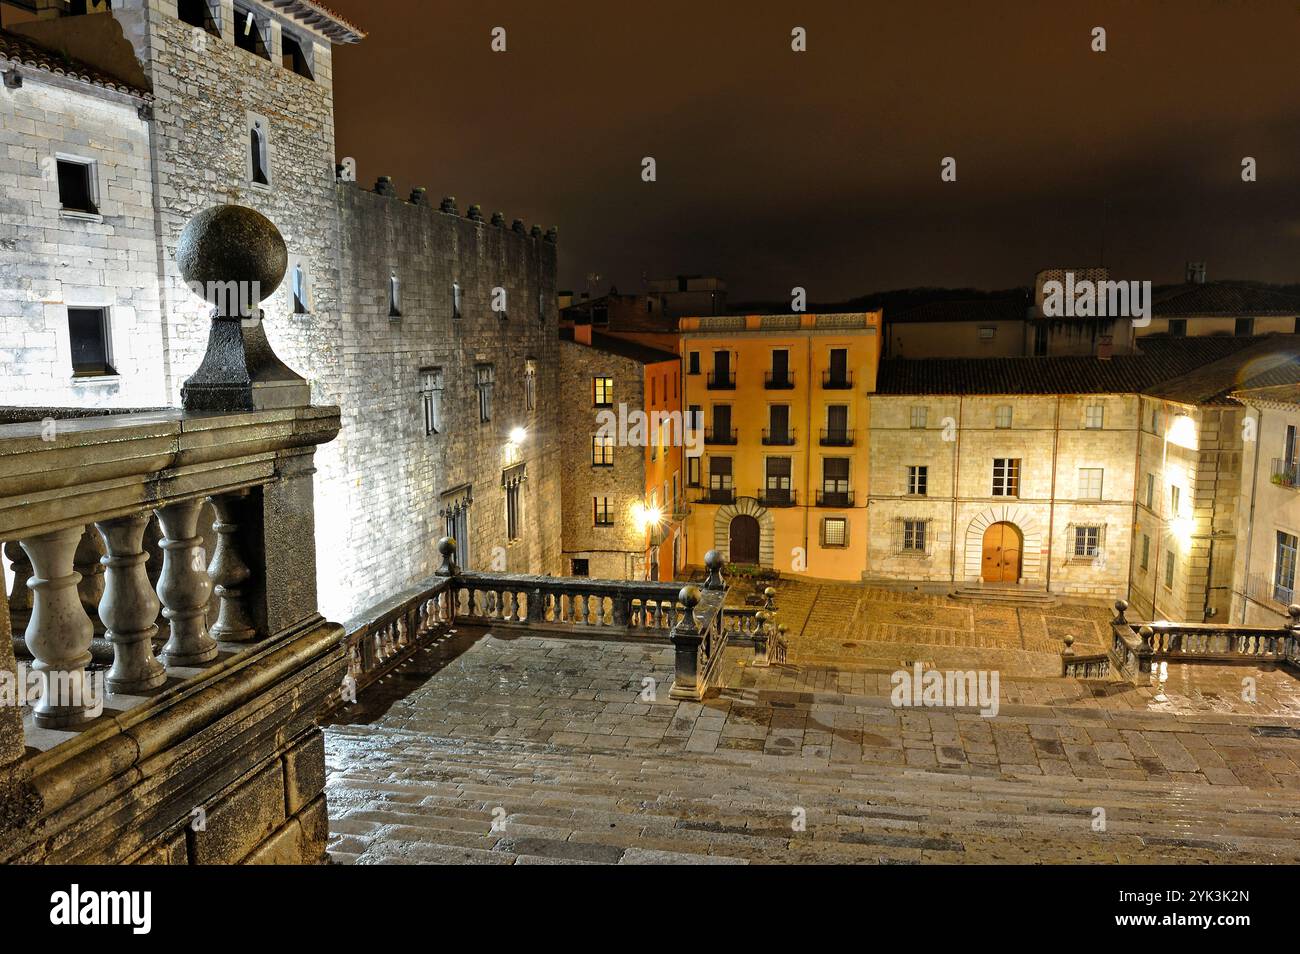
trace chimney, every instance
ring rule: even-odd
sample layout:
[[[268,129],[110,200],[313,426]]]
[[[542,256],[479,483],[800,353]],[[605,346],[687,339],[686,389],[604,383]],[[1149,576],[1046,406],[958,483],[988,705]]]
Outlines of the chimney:
[[[574,329],[574,342],[590,346],[592,343],[592,325],[588,323],[586,324],[575,324]]]
[[[1188,262],[1186,265],[1186,282],[1190,284],[1204,284],[1206,277],[1206,262]]]

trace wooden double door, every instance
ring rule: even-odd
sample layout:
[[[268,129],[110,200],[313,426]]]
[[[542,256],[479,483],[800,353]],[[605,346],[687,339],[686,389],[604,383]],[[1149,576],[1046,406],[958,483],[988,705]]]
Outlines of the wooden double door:
[[[987,528],[983,536],[982,581],[989,583],[1016,583],[1020,580],[1023,542],[1022,534],[1013,524],[1005,522],[997,522]]]
[[[729,550],[731,563],[757,565],[759,561],[760,528],[757,519],[749,515],[742,514],[733,517],[729,529]]]

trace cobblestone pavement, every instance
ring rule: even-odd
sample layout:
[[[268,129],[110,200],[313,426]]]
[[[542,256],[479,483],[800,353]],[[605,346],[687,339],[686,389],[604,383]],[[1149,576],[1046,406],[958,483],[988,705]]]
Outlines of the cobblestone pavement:
[[[1181,683],[1173,673],[1159,702],[1154,687],[1102,694],[1071,680],[1006,679],[998,716],[987,719],[972,709],[895,709],[887,698],[889,673],[802,665],[754,670],[739,649],[728,660],[728,687],[702,704],[670,701],[672,650],[667,645],[555,638],[464,630],[435,644],[367,694],[326,731],[333,858],[339,862],[909,862],[1241,862],[1300,861],[1300,705],[1285,673],[1259,672],[1262,702],[1253,711],[1219,711],[1211,697],[1240,681],[1236,672]]]
[[[927,666],[996,668],[1010,674],[1050,676],[1059,675],[1059,656],[1066,634],[1075,636],[1076,653],[1102,649],[1107,644],[1112,611],[1102,606],[1065,601],[1053,606],[1011,606],[982,604],[941,595],[896,591],[850,583],[819,582],[784,578],[776,583],[779,620],[789,628],[791,662],[828,665],[859,664],[891,669],[921,661]]]

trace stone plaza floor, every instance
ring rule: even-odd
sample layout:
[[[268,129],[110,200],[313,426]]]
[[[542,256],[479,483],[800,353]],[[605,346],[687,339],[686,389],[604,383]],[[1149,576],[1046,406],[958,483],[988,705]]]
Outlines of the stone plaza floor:
[[[517,630],[459,630],[427,648],[345,710],[326,731],[332,856],[336,862],[626,863],[947,862],[1294,862],[1300,859],[1300,695],[1291,674],[1236,667],[1172,667],[1163,686],[1132,687],[1009,673],[1001,679],[998,715],[986,718],[972,708],[896,708],[890,703],[891,669],[851,650],[830,662],[824,651],[878,627],[907,627],[901,646],[938,647],[944,659],[965,658],[967,669],[990,662],[982,647],[944,643],[952,632],[980,640],[974,620],[997,617],[1012,639],[1008,615],[941,598],[891,599],[861,587],[859,593],[810,594],[806,625],[792,628],[789,663],[754,669],[744,648],[728,654],[725,688],[701,704],[671,701],[672,649],[663,643],[544,637]],[[1044,656],[1059,673],[1059,650],[1037,653],[1030,637],[1066,622],[1104,624],[1108,614],[1095,608],[1047,607],[1037,619],[1015,608],[1017,654]],[[783,620],[798,614],[798,593],[778,599]],[[1255,703],[1241,698],[1244,676],[1256,679]],[[935,627],[904,616],[921,608]]]

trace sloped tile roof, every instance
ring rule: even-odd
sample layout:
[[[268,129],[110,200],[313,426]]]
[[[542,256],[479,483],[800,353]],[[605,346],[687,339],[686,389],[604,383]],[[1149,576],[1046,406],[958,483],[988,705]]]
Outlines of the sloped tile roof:
[[[1247,340],[1252,342],[1251,346],[1191,371],[1176,378],[1155,384],[1145,391],[1149,395],[1190,404],[1231,404],[1231,392],[1240,389],[1300,383],[1300,335],[1275,335]]]
[[[358,27],[324,4],[311,0],[269,0],[273,5],[327,36],[336,43],[356,43],[368,35]]]
[[[679,354],[655,348],[631,340],[592,331],[591,348],[636,361],[643,364],[649,364],[679,360]],[[559,332],[561,340],[575,341],[574,328],[560,328]]]
[[[1156,294],[1152,314],[1161,317],[1231,316],[1239,317],[1300,315],[1300,296],[1287,289],[1262,283],[1241,281],[1221,281],[1187,284],[1162,290]]]
[[[1262,338],[1210,336],[1182,338],[1142,338],[1139,353],[1103,360],[1090,356],[927,359],[890,358],[880,362],[876,394],[1023,394],[1140,393],[1243,350],[1276,341],[1280,347],[1294,346],[1294,336],[1270,336]]]
[[[29,39],[0,29],[0,63],[6,62],[30,69],[61,76],[91,85],[148,100],[153,100],[152,93],[148,90],[126,82],[99,69],[38,45]]]

